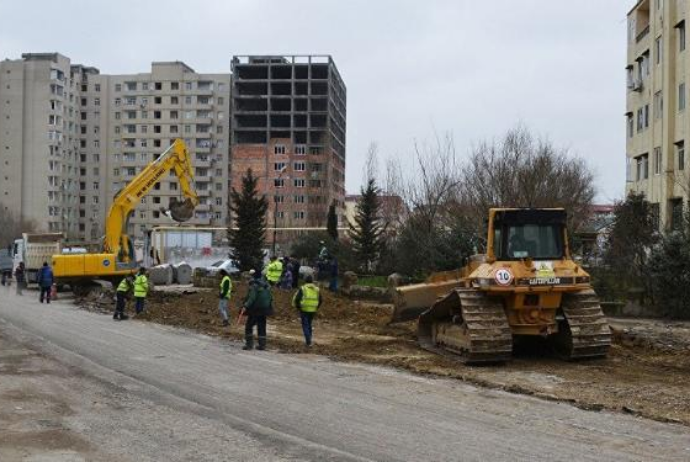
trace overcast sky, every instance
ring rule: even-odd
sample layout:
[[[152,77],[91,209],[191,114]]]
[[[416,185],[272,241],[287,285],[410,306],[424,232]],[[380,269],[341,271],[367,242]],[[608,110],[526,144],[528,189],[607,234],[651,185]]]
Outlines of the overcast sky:
[[[410,157],[414,141],[432,140],[434,133],[452,132],[460,156],[466,156],[473,143],[498,136],[518,123],[587,159],[596,173],[600,203],[623,197],[625,174],[625,92],[626,14],[635,0],[529,0],[369,1],[301,0],[34,1],[0,0],[0,58],[18,58],[24,52],[60,52],[78,63],[95,66],[104,73],[123,74],[149,71],[151,61],[182,60],[199,72],[229,72],[232,54],[332,54],[348,89],[347,192],[356,192],[362,180],[363,159],[369,142],[377,141],[382,156]]]

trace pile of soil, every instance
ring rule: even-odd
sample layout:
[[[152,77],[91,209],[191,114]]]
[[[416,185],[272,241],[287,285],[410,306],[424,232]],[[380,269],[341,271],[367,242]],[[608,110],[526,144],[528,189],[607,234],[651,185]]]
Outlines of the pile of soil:
[[[660,420],[690,425],[690,342],[690,324],[681,324],[673,328],[644,321],[632,321],[622,326],[614,325],[614,343],[608,358],[576,362],[563,362],[550,353],[548,346],[538,343],[526,349],[516,351],[513,361],[503,365],[468,367],[453,358],[430,353],[417,347],[415,322],[388,325],[393,306],[349,300],[322,290],[324,302],[315,322],[315,346],[309,349],[304,348],[298,312],[291,305],[292,291],[274,290],[274,315],[268,322],[269,348],[283,352],[324,355],[337,360],[355,361],[402,368],[418,373],[461,379],[478,385],[568,402],[582,408],[594,410],[617,410]],[[224,328],[217,309],[218,297],[213,289],[154,290],[148,299],[146,312],[136,319],[192,329],[211,335],[240,340],[244,337],[243,326],[237,325],[238,308],[247,291],[247,283],[235,282],[231,305],[232,325]],[[114,305],[112,292],[94,294],[78,302],[87,309],[111,313]]]

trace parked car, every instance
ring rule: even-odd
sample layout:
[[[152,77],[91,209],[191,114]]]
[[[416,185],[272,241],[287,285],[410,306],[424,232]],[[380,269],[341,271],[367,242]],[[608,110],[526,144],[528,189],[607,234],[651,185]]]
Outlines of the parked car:
[[[235,261],[231,259],[221,260],[216,262],[211,265],[203,268],[206,272],[206,276],[214,276],[218,274],[221,269],[223,269],[230,275],[239,275],[240,271],[238,266]]]

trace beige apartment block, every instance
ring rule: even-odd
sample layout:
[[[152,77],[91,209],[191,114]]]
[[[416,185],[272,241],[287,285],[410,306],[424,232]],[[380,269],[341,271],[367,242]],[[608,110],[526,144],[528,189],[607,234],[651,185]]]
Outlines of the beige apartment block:
[[[690,82],[690,57],[687,50],[686,23],[687,0],[640,0],[628,14],[626,139],[627,165],[627,191],[643,192],[652,204],[660,229],[671,229],[679,225],[690,188],[690,166],[687,160],[686,147],[690,140],[690,118],[688,104],[688,86]]]
[[[115,194],[177,138],[185,139],[194,164],[196,188],[201,202],[190,224],[225,227],[227,218],[230,74],[200,74],[182,62],[153,62],[151,72],[128,75],[104,75],[94,68],[71,64],[69,59],[56,53],[46,54],[24,54],[20,60],[0,61],[0,203],[26,218],[35,220],[45,231],[64,231],[73,239],[98,240],[104,233],[105,216]],[[166,208],[170,197],[182,197],[178,182],[172,176],[160,182],[133,214],[128,225],[128,232],[137,238],[153,226],[174,224],[160,209]]]

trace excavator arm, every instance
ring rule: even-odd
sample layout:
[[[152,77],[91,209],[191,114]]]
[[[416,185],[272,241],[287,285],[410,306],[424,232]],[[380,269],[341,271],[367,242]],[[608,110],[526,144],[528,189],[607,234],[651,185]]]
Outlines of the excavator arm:
[[[194,209],[199,203],[198,195],[194,189],[192,164],[184,140],[178,139],[155,160],[145,168],[116,195],[107,215],[104,250],[117,256],[118,261],[126,262],[134,260],[133,247],[130,242],[126,230],[128,219],[133,210],[150,191],[169,171],[173,170],[178,178],[185,200],[179,201],[175,198],[171,198],[169,209],[171,217],[176,221],[181,222],[189,220],[193,215]]]

